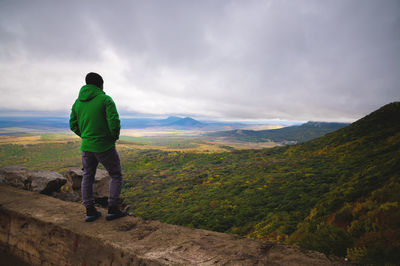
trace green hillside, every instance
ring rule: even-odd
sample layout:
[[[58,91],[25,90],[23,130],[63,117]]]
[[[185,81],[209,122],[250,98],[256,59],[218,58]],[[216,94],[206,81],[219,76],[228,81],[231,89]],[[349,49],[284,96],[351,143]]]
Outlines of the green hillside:
[[[227,137],[233,140],[256,142],[264,142],[268,141],[279,142],[290,142],[295,143],[308,141],[325,135],[326,134],[347,126],[349,124],[343,123],[315,122],[310,122],[297,126],[291,126],[278,129],[262,130],[238,130],[224,131],[209,133],[206,135],[213,137]]]
[[[122,156],[129,159],[122,161],[126,172],[126,181],[123,193],[126,200],[130,202],[137,215],[170,223],[246,235],[254,238],[298,244],[302,247],[347,257],[362,263],[393,263],[399,261],[400,247],[400,209],[399,204],[400,192],[400,103],[392,103],[349,126],[309,142],[292,146],[261,150],[236,151],[218,154],[200,154],[154,151],[128,152]]]

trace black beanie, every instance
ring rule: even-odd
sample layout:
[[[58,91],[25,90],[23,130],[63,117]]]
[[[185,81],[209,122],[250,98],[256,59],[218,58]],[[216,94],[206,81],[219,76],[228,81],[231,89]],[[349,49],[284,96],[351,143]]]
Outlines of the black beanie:
[[[87,85],[88,84],[94,85],[100,88],[102,88],[104,82],[102,78],[99,74],[92,72],[91,72],[87,74],[85,80]]]

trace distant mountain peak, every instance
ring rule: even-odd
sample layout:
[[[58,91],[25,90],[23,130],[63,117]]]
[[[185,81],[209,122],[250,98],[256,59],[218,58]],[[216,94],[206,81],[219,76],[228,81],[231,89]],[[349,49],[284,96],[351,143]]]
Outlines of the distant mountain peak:
[[[186,117],[181,119],[183,121],[196,121],[198,123],[202,123],[190,117]]]
[[[178,120],[183,118],[176,116],[169,116],[169,117],[165,119],[170,120]]]
[[[200,126],[204,124],[190,117],[184,117],[186,118],[181,118],[181,119],[176,121],[173,123],[171,124],[178,126],[191,127],[196,126]]]

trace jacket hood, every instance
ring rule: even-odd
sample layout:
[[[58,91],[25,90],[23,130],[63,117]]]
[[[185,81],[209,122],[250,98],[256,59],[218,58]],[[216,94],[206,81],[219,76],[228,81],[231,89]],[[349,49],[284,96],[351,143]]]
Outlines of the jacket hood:
[[[84,85],[80,90],[78,98],[79,101],[84,102],[92,100],[92,99],[101,94],[105,94],[101,89],[94,85],[88,84],[90,85]]]

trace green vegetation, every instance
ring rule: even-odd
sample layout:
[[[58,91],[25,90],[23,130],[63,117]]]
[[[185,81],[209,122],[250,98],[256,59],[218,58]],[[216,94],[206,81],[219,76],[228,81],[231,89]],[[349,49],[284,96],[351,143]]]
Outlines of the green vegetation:
[[[21,145],[15,144],[4,144],[0,145],[0,167],[12,165],[18,165],[27,167],[33,169],[42,169],[56,171],[62,173],[67,169],[71,167],[80,167],[80,142],[77,140],[59,143],[50,143],[28,144]]]
[[[71,134],[65,134],[57,133],[59,134],[51,133],[47,133],[49,134],[44,134],[40,135],[40,140],[43,141],[58,141],[73,140],[77,140],[76,136]]]
[[[237,234],[258,239],[297,244],[305,248],[347,257],[354,261],[365,264],[396,264],[400,259],[400,122],[400,103],[393,103],[348,126],[317,139],[298,145],[259,150],[238,150],[216,153],[200,153],[129,148],[129,143],[141,142],[135,139],[125,140],[120,155],[125,178],[123,196],[135,214],[142,217],[175,224]],[[15,164],[25,165],[34,168],[61,170],[67,167],[80,165],[79,142],[72,141],[65,143],[22,145],[0,145],[0,166]]]
[[[205,142],[201,140],[190,137],[186,138],[182,137],[173,137],[169,136],[159,137],[141,137],[125,136],[121,136],[119,143],[122,144],[126,144],[133,143],[139,145],[162,146],[166,148],[175,149],[193,149],[199,146],[199,144],[205,144]]]

